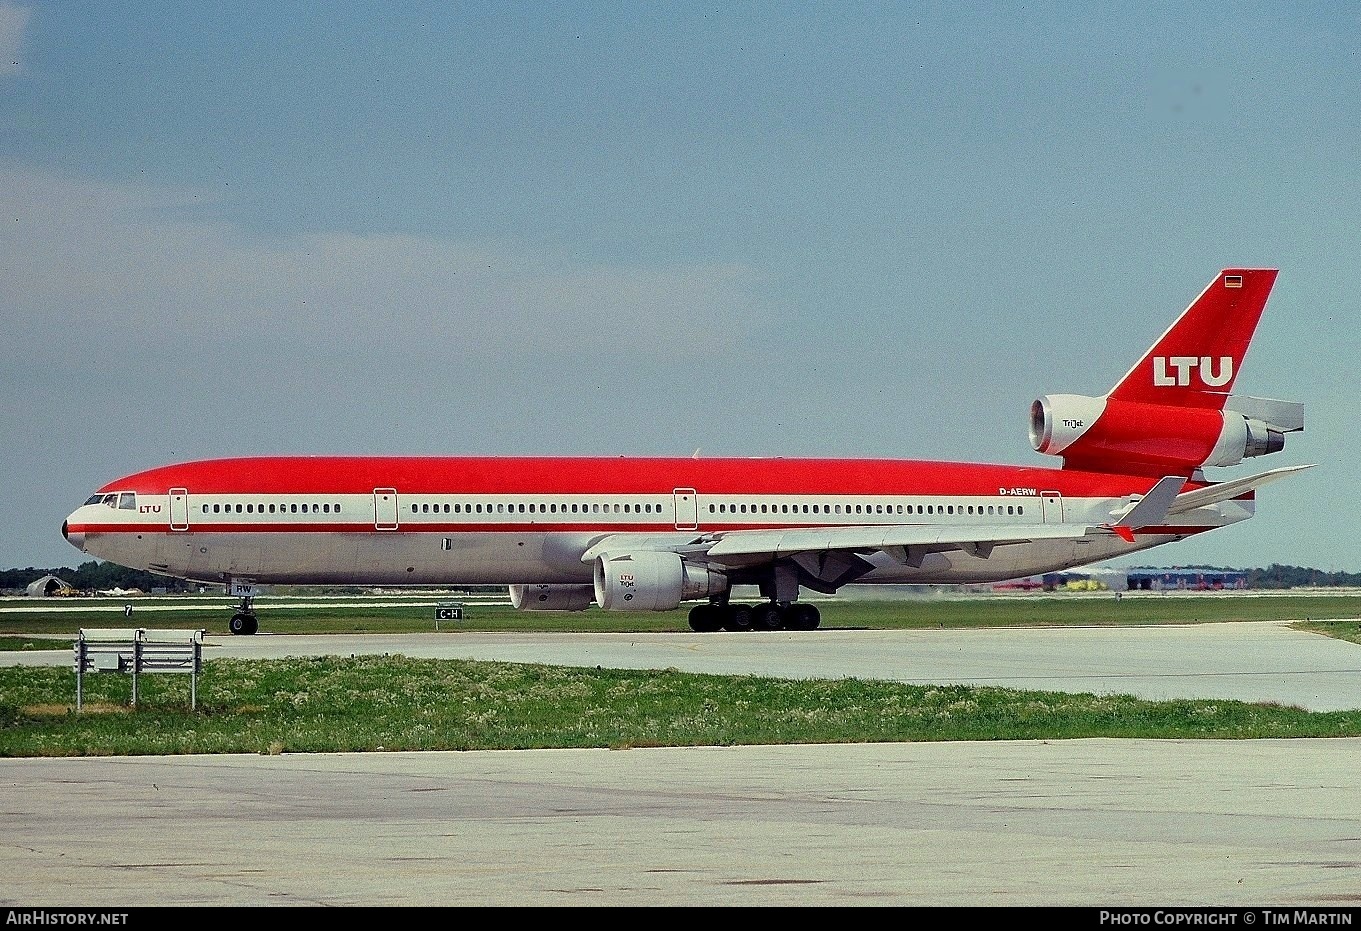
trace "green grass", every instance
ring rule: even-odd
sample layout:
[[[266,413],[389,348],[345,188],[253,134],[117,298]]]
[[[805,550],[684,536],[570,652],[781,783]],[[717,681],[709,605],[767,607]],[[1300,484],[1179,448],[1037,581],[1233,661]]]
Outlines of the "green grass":
[[[129,676],[86,675],[82,712],[73,710],[74,676],[67,668],[0,668],[0,757],[50,756],[578,748],[1015,739],[1361,737],[1361,712],[1312,713],[1274,705],[1223,701],[1144,701],[1128,696],[1101,696],[956,686],[922,686],[853,679],[811,681],[501,663],[367,656],[257,661],[223,659],[207,662],[198,683],[198,709],[190,711],[187,675],[139,676],[139,704],[131,709]]]
[[[811,681],[483,662],[365,656],[256,661],[208,660],[198,682],[197,708],[191,711],[188,675],[139,676],[139,705],[130,708],[130,676],[85,675],[82,711],[75,712],[75,676],[69,667],[0,667],[0,757],[669,746],[1009,739],[1361,737],[1361,712],[1314,713],[1274,705],[1212,700],[1151,702],[1134,698],[957,686],[922,686],[850,679]],[[1361,595],[1170,596],[1065,596],[822,602],[823,627],[831,629],[1180,624],[1272,620],[1361,643]],[[224,598],[139,600],[131,621],[119,610],[46,611],[0,614],[0,650],[69,649],[79,627],[203,628],[225,636],[230,609]],[[433,632],[433,609],[427,605],[305,608],[260,600],[261,629],[276,633]],[[522,613],[501,605],[469,605],[463,621],[441,624],[441,631],[687,631],[686,614]],[[152,604],[178,606],[175,611],[146,610]]]
[[[1338,639],[1361,644],[1361,623],[1354,621],[1347,621],[1340,620],[1322,622],[1310,621],[1298,622],[1291,625],[1293,629],[1305,630],[1323,634]]]

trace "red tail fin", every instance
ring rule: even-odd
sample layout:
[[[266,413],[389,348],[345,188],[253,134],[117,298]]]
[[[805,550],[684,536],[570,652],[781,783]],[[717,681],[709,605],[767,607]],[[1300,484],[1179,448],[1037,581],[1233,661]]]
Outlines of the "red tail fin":
[[[1285,433],[1303,429],[1303,405],[1266,399],[1229,397],[1278,272],[1274,269],[1224,269],[1106,396],[1047,395],[1031,406],[1031,440],[1037,452],[1064,457],[1065,468],[1155,476],[1190,476],[1204,466],[1226,466],[1283,449]]]
[[[1109,399],[1153,403],[1177,407],[1222,409],[1234,383],[1278,273],[1276,269],[1224,269],[1123,378],[1108,395]]]

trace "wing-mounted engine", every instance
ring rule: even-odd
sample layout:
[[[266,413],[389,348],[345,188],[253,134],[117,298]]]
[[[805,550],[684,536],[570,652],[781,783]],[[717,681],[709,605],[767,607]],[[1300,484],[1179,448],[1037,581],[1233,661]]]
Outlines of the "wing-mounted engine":
[[[1304,415],[1302,403],[1234,396],[1225,399],[1223,409],[1163,404],[1109,397],[1097,398],[1074,395],[1047,395],[1032,402],[1030,414],[1030,440],[1036,452],[1063,457],[1067,468],[1152,475],[1187,474],[1203,466],[1227,466],[1284,449],[1286,433],[1304,430]]]
[[[600,556],[596,559],[594,571],[594,600],[604,609],[617,611],[672,610],[685,600],[700,599],[726,590],[728,586],[726,577],[705,567],[686,562],[678,553],[647,551]]]
[[[586,584],[577,585],[571,584],[518,584],[509,586],[510,599],[514,608],[525,611],[582,611],[590,607],[594,597],[594,589],[592,585]]]

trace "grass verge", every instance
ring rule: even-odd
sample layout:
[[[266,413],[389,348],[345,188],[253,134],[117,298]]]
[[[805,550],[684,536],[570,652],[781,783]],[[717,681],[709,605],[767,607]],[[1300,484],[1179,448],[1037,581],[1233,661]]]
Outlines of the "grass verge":
[[[187,676],[140,676],[138,707],[131,709],[129,676],[86,676],[82,711],[74,710],[74,673],[64,667],[0,667],[0,757],[674,746],[988,739],[1361,737],[1361,712],[1313,713],[1294,708],[1218,700],[1149,702],[1129,696],[1097,696],[957,686],[922,686],[863,680],[798,681],[657,671],[610,670],[385,656],[251,661],[209,660],[198,683],[197,708],[191,711]],[[1361,595],[1205,596],[1099,598],[1030,597],[822,603],[824,628],[886,629],[1080,625],[1129,626],[1271,620],[1361,644]],[[0,650],[69,650],[79,627],[201,628],[225,636],[228,611],[220,599],[167,599],[139,605],[132,619],[98,601],[71,609],[0,614]],[[431,607],[423,604],[298,606],[260,603],[261,629],[277,633],[427,633],[435,630]],[[439,631],[688,632],[685,612],[616,614],[594,610],[570,615],[517,612],[505,605],[477,605]]]
[[[137,708],[129,707],[130,677],[87,676],[82,711],[74,711],[74,675],[68,668],[0,667],[0,757],[575,748],[973,740],[1112,738],[1220,738],[1361,737],[1361,711],[1320,713],[1274,705],[1212,700],[1151,702],[1135,698],[957,686],[922,686],[865,680],[796,680],[450,660],[413,659],[398,655],[251,661],[223,659],[207,662],[198,683],[197,710],[190,710],[187,676],[142,676]]]

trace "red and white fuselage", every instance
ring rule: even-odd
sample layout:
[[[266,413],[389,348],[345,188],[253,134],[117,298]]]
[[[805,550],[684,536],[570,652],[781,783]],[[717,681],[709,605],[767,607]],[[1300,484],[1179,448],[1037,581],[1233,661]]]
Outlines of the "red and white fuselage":
[[[1110,524],[1151,483],[1143,477],[1012,466],[893,460],[380,457],[269,457],[192,462],[149,470],[109,483],[67,519],[67,536],[83,550],[116,563],[198,581],[252,580],[262,583],[450,584],[593,583],[593,569],[581,555],[603,539],[624,535],[677,545],[739,531],[769,535],[847,528],[916,528],[987,533],[1003,528],[1023,533],[1048,526]],[[1252,493],[1158,525],[1135,528],[1133,543],[1113,534],[1033,540],[981,558],[956,549],[927,553],[917,566],[882,558],[859,582],[977,582],[1009,579],[1090,563],[1246,519],[1253,514]]]
[[[669,610],[688,600],[708,602],[690,613],[694,628],[745,627],[751,610],[765,626],[816,627],[816,609],[795,606],[801,587],[829,593],[850,582],[935,583],[1002,581],[1089,564],[1248,519],[1254,513],[1255,489],[1302,467],[1280,469],[1231,481],[1210,482],[1202,471],[1279,451],[1286,433],[1303,429],[1302,405],[1229,394],[1277,273],[1269,269],[1225,269],[1105,396],[1050,395],[1031,404],[1029,429],[1035,450],[1064,458],[1061,468],[906,460],[830,459],[281,456],[208,460],[152,468],[109,482],[69,516],[62,532],[82,551],[119,564],[186,579],[233,584],[509,585],[514,604],[525,609],[578,610],[585,608]],[[770,604],[754,609],[730,607],[728,595],[736,584],[757,585]]]

